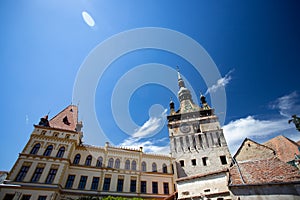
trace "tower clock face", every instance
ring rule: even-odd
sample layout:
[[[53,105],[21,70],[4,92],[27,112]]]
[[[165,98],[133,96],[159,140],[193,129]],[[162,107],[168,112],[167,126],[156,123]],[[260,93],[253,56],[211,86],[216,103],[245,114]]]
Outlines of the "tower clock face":
[[[185,123],[186,124],[181,124],[180,127],[180,131],[184,133],[186,133],[190,132],[191,129],[189,125]]]

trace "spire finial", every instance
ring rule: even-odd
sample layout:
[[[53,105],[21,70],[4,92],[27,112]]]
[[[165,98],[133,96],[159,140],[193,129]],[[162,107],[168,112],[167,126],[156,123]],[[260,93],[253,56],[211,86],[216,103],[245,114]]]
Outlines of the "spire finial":
[[[179,66],[177,66],[178,79],[178,80],[182,79],[180,73]]]
[[[184,87],[185,87],[185,85],[180,73],[179,68],[177,65],[178,79],[179,88]]]

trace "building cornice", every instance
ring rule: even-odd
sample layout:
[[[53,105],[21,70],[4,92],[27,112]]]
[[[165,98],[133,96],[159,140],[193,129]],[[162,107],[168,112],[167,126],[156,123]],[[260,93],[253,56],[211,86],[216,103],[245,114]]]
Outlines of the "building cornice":
[[[218,174],[223,173],[225,173],[229,171],[227,168],[226,168],[216,171],[208,173],[200,174],[193,176],[180,178],[174,181],[178,182],[181,182],[191,180],[205,177]]]
[[[63,131],[63,132],[76,133],[78,134],[78,132],[74,130],[74,131],[63,129],[52,127],[43,126],[37,125],[33,125],[35,129],[36,128],[45,129],[50,130]]]

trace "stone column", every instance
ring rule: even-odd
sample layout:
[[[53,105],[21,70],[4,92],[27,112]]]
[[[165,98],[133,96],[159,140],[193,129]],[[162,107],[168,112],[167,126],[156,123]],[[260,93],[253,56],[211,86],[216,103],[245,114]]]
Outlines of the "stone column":
[[[195,151],[194,142],[194,137],[196,137],[192,135],[188,135],[190,145],[190,149],[191,151]]]
[[[199,135],[198,133],[196,136],[195,134],[196,146],[197,150],[201,150],[203,148],[202,145],[201,143],[200,145],[199,136],[201,137],[200,133]]]

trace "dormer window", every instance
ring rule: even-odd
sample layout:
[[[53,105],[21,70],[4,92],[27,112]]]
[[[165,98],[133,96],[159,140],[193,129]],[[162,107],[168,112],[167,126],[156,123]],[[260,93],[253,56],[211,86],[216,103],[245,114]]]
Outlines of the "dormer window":
[[[68,119],[66,115],[63,119],[63,123],[67,125],[70,125],[70,121],[69,123]]]

